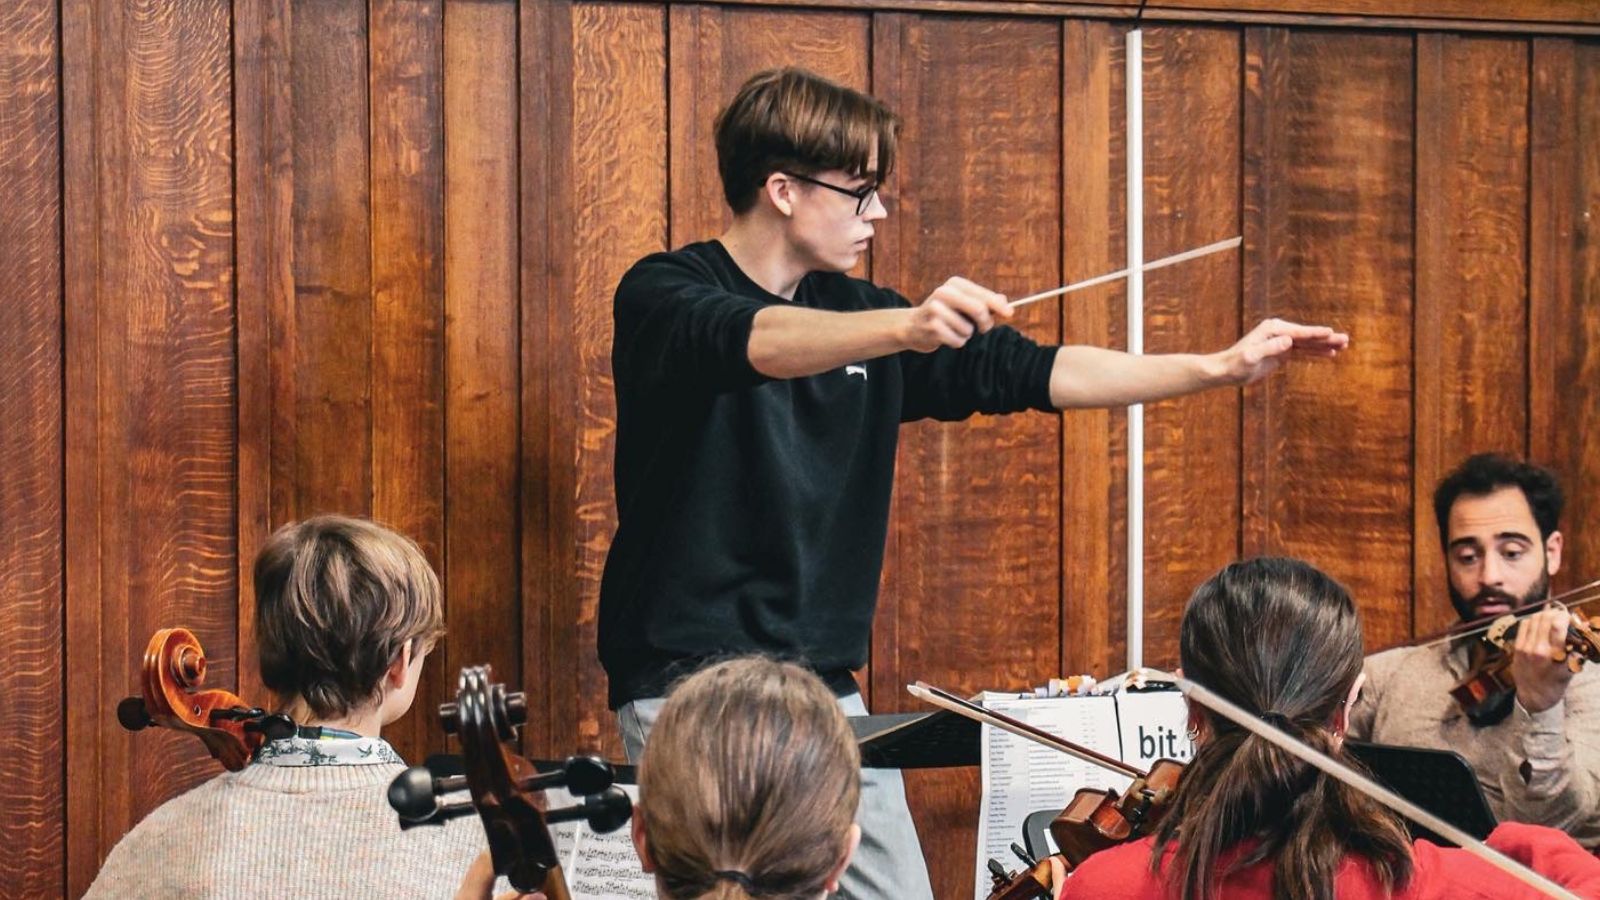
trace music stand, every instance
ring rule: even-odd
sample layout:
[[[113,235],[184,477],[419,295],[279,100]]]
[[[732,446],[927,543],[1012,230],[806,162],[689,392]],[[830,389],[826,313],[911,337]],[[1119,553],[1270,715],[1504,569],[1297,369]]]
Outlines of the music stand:
[[[1346,739],[1344,747],[1354,758],[1364,764],[1380,782],[1402,796],[1480,840],[1485,839],[1498,823],[1484,796],[1477,777],[1465,760],[1455,751],[1376,744]],[[1442,846],[1456,846],[1453,842],[1433,833],[1430,829],[1408,820],[1407,824],[1414,838],[1426,839]]]
[[[864,768],[914,769],[977,766],[981,761],[980,742],[981,724],[975,721],[945,710],[929,713],[902,713],[849,717],[849,722],[856,736]]]

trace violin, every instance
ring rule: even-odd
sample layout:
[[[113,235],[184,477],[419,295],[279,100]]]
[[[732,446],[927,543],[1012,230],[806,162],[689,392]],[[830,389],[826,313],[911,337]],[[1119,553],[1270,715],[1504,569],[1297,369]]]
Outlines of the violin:
[[[1084,761],[1128,776],[1134,780],[1127,790],[1081,788],[1048,828],[1067,872],[1098,851],[1152,834],[1169,808],[1185,764],[1171,759],[1158,759],[1147,772],[1006,715],[985,708],[943,690],[919,682],[909,688],[912,694],[933,704],[1066,753]],[[989,867],[995,885],[987,900],[1051,900],[1049,861],[1035,861],[1014,844],[1012,849],[1027,866],[1021,873],[1008,873],[998,861],[991,859]]]
[[[1146,772],[1136,776],[1132,784],[1120,796],[1115,790],[1081,789],[1050,825],[1050,832],[1065,859],[1074,866],[1101,850],[1144,837],[1154,831],[1169,808],[1171,800],[1177,789],[1184,764],[1173,759],[1159,759]]]
[[[1469,651],[1469,670],[1462,680],[1449,690],[1474,726],[1493,725],[1505,719],[1512,709],[1517,690],[1511,674],[1511,649],[1521,621],[1516,613],[1501,616],[1489,624],[1478,641],[1472,644]],[[1570,671],[1577,674],[1585,661],[1600,662],[1600,617],[1587,618],[1572,613],[1563,646],[1554,660],[1566,663]]]
[[[1044,861],[1036,860],[1019,845],[1014,842],[1009,849],[1026,865],[1020,873],[1008,871],[999,861],[992,858],[987,862],[992,881],[992,890],[986,900],[1053,900],[1052,887],[1052,875],[1048,859]]]
[[[227,691],[216,689],[199,690],[205,678],[207,661],[197,637],[185,627],[158,630],[148,643],[143,660],[140,695],[127,697],[117,705],[118,722],[128,731],[139,731],[154,725],[194,734],[202,740],[212,756],[230,771],[242,771],[262,743],[296,734],[296,724],[286,715],[268,713]]]
[[[558,771],[541,774],[530,761],[509,749],[527,716],[526,696],[493,682],[489,665],[462,668],[455,701],[441,704],[438,714],[443,730],[461,741],[465,775],[437,777],[426,766],[409,767],[391,783],[387,796],[403,830],[423,825],[442,825],[446,820],[477,813],[485,830],[496,874],[507,878],[518,892],[542,891],[550,900],[571,900],[548,825],[581,820],[599,834],[620,828],[632,815],[632,799],[614,783],[612,766],[595,756],[569,757]],[[572,807],[546,812],[542,790],[560,786],[586,799]],[[464,790],[470,791],[470,801],[440,803],[441,796]]]

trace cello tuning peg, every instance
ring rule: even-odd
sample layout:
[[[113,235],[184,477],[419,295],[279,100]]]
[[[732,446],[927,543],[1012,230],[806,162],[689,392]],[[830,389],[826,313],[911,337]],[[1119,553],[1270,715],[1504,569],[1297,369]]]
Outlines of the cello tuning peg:
[[[505,695],[505,709],[507,718],[512,726],[521,726],[525,724],[527,719],[527,711],[526,698],[524,692],[512,692]]]
[[[588,797],[580,804],[546,813],[546,822],[553,823],[584,820],[595,833],[605,833],[616,830],[632,816],[632,802],[628,795],[618,787],[612,786],[597,795]]]
[[[598,794],[610,787],[614,780],[614,773],[610,764],[595,756],[575,756],[567,759],[563,765],[564,782],[569,791],[576,795],[587,795]]]
[[[119,724],[128,731],[139,731],[154,724],[142,697],[127,697],[118,703],[116,713]]]
[[[414,766],[406,769],[395,778],[388,788],[388,802],[400,817],[403,823],[421,824],[431,821],[441,810],[437,797],[434,778],[426,767]]]

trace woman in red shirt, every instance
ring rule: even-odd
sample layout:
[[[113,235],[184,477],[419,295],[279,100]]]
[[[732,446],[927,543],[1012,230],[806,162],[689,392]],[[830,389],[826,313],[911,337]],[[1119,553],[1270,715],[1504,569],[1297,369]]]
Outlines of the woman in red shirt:
[[[1467,852],[1410,840],[1401,819],[1378,802],[1194,703],[1188,717],[1197,747],[1161,827],[1151,837],[1096,854],[1059,882],[1061,900],[1154,900],[1392,898],[1403,900],[1537,897],[1544,896]],[[1341,751],[1348,710],[1362,684],[1363,647],[1357,610],[1346,590],[1316,568],[1297,560],[1265,558],[1231,564],[1196,590],[1184,613],[1179,646],[1185,674],[1308,744],[1348,764],[1354,762]],[[1600,897],[1600,862],[1562,832],[1537,826],[1504,823],[1487,843],[1584,897]]]

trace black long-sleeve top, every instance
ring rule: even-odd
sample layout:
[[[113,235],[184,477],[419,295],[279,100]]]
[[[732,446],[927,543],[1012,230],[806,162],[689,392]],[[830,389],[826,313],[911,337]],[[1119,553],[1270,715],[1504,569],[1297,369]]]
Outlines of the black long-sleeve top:
[[[807,377],[779,380],[760,375],[748,361],[753,316],[769,304],[789,303],[834,312],[910,306],[895,292],[841,274],[813,272],[802,280],[792,301],[770,294],[742,273],[721,243],[710,241],[647,257],[633,266],[616,289],[613,362],[618,421],[614,471],[619,525],[604,568],[599,609],[599,649],[613,709],[631,700],[662,695],[670,682],[710,657],[760,651],[800,661],[818,671],[841,694],[855,687],[849,671],[865,665],[880,576],[900,422],[926,418],[957,420],[976,414],[1050,409],[1049,378],[1055,352],[1004,326],[975,337],[962,348],[892,354]]]

